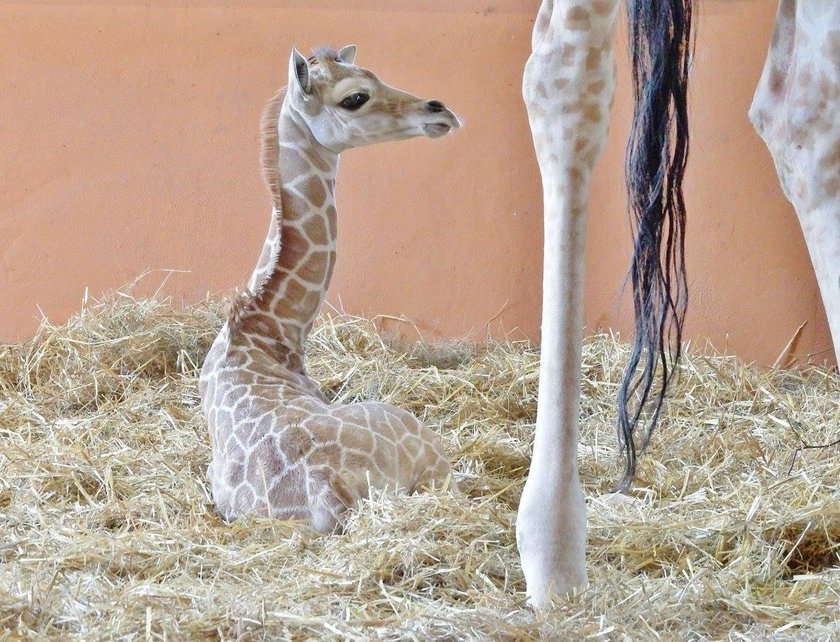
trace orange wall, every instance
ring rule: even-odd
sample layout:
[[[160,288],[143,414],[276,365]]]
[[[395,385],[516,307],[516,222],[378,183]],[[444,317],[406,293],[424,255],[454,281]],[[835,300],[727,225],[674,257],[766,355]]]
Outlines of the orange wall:
[[[417,140],[346,152],[339,176],[340,258],[329,300],[353,313],[403,315],[433,334],[482,336],[519,328],[529,337],[538,337],[541,246],[541,191],[519,86],[538,0],[390,0],[258,2],[103,2],[3,3],[0,7],[0,60],[3,88],[0,106],[0,289],[0,337],[20,338],[35,330],[38,306],[55,322],[78,309],[85,287],[93,294],[124,284],[149,267],[186,270],[169,278],[166,290],[187,303],[243,283],[256,259],[268,221],[268,198],[259,178],[257,123],[262,104],[284,80],[291,45],[306,49],[322,43],[359,45],[358,61],[390,83],[428,98],[442,99],[464,118],[465,128],[441,141]],[[774,13],[773,2],[703,1],[693,91],[693,152],[687,197],[690,213],[688,256],[693,300],[688,332],[752,360],[772,362],[802,321],[808,321],[796,350],[800,356],[822,350],[816,359],[830,358],[830,338],[809,259],[792,211],[779,190],[771,161],[745,114],[762,67]],[[590,325],[629,329],[630,305],[620,293],[630,251],[622,185],[622,155],[630,113],[623,43],[619,45],[620,88],[613,116],[611,143],[595,175],[588,239],[586,318]],[[154,273],[144,281],[153,290],[163,276]]]

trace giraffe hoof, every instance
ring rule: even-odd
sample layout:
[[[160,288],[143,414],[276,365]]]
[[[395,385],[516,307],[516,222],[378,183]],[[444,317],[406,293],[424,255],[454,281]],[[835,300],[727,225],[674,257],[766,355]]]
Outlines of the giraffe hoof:
[[[531,607],[542,609],[550,606],[553,597],[562,597],[583,589],[588,584],[585,561],[586,539],[586,506],[584,496],[578,484],[574,486],[558,500],[552,502],[540,489],[535,492],[526,483],[526,490],[523,494],[517,518],[517,542],[526,583],[527,602]]]

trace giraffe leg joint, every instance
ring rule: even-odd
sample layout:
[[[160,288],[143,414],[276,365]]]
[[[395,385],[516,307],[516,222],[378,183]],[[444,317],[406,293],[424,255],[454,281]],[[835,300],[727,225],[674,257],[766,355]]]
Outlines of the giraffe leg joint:
[[[517,520],[517,544],[526,581],[526,591],[529,604],[540,609],[550,604],[552,597],[566,595],[587,585],[587,576],[585,562],[586,536],[586,506],[584,496],[579,483],[570,484],[567,488],[537,488],[532,484],[526,484],[520,504]]]

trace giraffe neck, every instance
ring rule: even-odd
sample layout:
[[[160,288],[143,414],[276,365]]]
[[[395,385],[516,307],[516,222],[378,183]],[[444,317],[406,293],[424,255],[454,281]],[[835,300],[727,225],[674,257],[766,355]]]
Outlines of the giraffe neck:
[[[248,289],[253,293],[231,317],[232,340],[243,340],[302,370],[303,345],[323,302],[333,271],[336,255],[336,215],[334,191],[339,155],[318,144],[300,114],[288,105],[282,93],[266,108],[263,136],[263,169],[273,200],[270,228],[258,263],[249,280]]]

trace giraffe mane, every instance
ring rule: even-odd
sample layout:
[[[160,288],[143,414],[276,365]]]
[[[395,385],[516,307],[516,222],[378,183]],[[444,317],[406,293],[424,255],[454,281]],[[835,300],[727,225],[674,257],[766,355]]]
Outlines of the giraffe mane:
[[[260,122],[261,148],[260,160],[263,179],[271,195],[276,217],[282,218],[281,191],[281,181],[279,169],[279,133],[278,126],[279,116],[286,93],[286,87],[279,90],[267,103],[263,109]],[[262,282],[256,285],[254,292],[247,288],[243,290],[235,289],[225,298],[225,317],[230,330],[234,332],[240,328],[247,315],[247,311],[261,294],[269,274],[267,274]],[[276,255],[271,257],[272,264],[276,262]]]
[[[286,93],[285,86],[277,92],[268,102],[263,109],[260,122],[261,144],[261,166],[263,179],[271,194],[274,206],[280,210],[281,181],[279,171],[279,136],[278,125],[279,115]]]
[[[245,312],[250,305],[256,298],[256,294],[246,288],[243,292],[236,287],[224,298],[224,315],[231,333],[239,330],[246,316]]]

